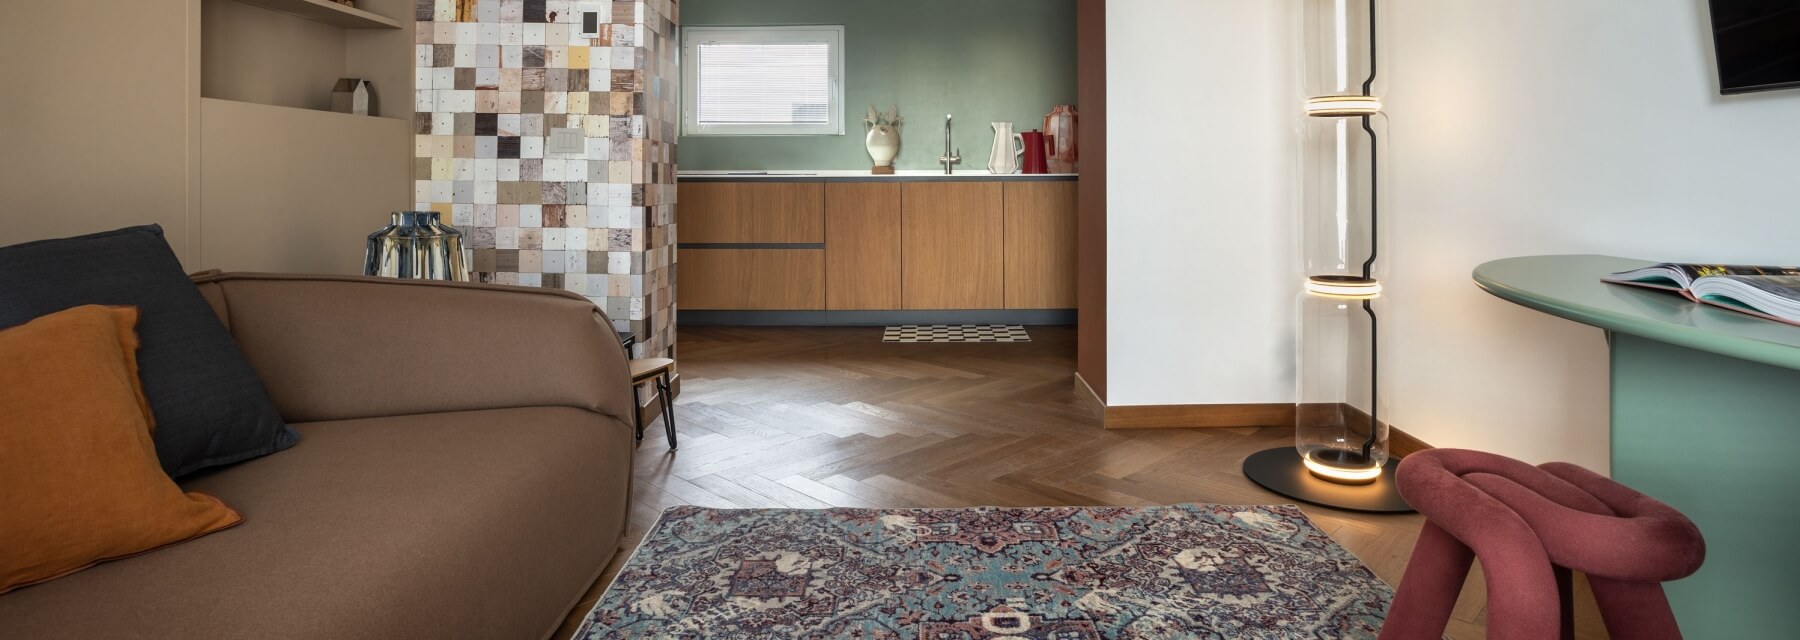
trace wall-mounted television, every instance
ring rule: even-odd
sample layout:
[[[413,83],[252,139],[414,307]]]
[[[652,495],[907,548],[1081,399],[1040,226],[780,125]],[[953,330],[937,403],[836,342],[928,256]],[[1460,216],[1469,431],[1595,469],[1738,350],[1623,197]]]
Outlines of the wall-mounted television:
[[[1713,33],[1722,95],[1777,89],[1800,87],[1800,0],[1710,0]]]

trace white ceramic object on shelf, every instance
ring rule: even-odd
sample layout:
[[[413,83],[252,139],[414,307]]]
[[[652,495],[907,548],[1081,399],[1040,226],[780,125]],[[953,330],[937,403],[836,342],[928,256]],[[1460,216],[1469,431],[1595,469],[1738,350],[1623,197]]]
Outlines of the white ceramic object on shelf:
[[[1004,175],[1015,173],[1020,167],[1020,156],[1024,153],[1022,136],[1014,132],[1014,124],[1010,122],[991,122],[995,136],[987,166],[990,173]]]
[[[864,121],[870,128],[866,140],[866,146],[873,163],[873,170],[877,173],[891,173],[894,160],[897,156],[900,144],[900,137],[896,128],[902,121],[896,106],[892,106],[886,114],[879,113],[872,104]]]

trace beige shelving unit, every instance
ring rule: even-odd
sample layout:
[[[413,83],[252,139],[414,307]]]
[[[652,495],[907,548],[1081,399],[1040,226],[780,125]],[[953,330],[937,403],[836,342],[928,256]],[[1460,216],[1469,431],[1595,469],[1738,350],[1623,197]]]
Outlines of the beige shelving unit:
[[[411,208],[411,132],[413,81],[413,0],[360,0],[356,9],[323,0],[194,0],[198,9],[198,163],[199,240],[205,265],[224,269],[358,273],[364,236],[383,225],[390,211]],[[331,89],[342,76],[372,81],[371,116],[331,113]]]
[[[356,8],[325,0],[236,0],[243,3],[256,6],[306,19],[347,29],[404,29],[402,24],[393,19]]]
[[[372,116],[410,119],[412,83],[412,21],[400,22],[387,15],[411,16],[411,0],[363,0],[356,9],[325,0],[200,0],[201,93],[202,97],[302,109],[329,110],[333,84],[340,77],[357,77],[373,81]]]

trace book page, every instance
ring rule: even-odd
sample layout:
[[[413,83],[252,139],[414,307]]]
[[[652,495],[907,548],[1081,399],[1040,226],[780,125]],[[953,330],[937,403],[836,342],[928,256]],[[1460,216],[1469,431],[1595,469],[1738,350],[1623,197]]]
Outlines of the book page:
[[[1793,301],[1800,305],[1800,273],[1785,275],[1763,275],[1753,276],[1733,275],[1732,279],[1742,282],[1777,297]]]
[[[1800,268],[1792,267],[1781,267],[1734,265],[1696,264],[1670,264],[1670,266],[1680,269],[1689,276],[1690,282],[1701,277],[1718,276],[1800,276]]]
[[[1800,325],[1800,275],[1722,275],[1706,277],[1696,281],[1689,291],[1702,302]]]

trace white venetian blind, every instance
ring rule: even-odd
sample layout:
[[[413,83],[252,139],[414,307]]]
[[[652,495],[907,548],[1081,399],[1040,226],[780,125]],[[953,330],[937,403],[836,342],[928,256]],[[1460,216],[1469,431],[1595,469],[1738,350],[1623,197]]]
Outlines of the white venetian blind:
[[[696,46],[698,76],[695,99],[697,122],[701,125],[831,125],[830,108],[833,86],[831,74],[832,50],[829,42],[704,42]]]

